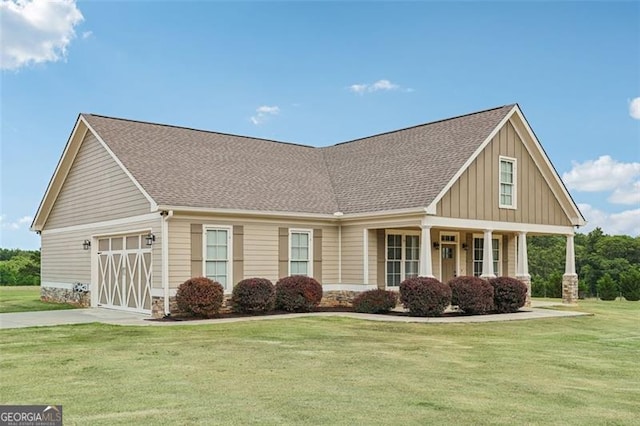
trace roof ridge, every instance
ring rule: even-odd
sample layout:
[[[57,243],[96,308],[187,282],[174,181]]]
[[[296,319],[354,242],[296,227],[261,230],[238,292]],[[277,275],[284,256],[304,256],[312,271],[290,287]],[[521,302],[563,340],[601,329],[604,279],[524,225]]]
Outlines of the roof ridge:
[[[81,113],[80,116],[91,116],[113,120],[124,121],[133,123],[146,124],[156,126],[168,127],[183,130],[187,130],[212,134],[215,134],[255,140],[274,143],[283,144],[315,149],[319,147],[291,142],[280,141],[276,140],[230,133],[215,131],[200,129],[189,127],[155,122],[117,117],[108,116],[99,114],[87,113]]]
[[[388,131],[351,140],[338,143],[325,148],[346,144],[380,136],[385,135],[391,134],[434,124],[457,119],[473,115],[485,113],[492,111],[497,110],[508,107],[513,107],[517,105],[517,102],[512,104],[506,104],[501,106],[474,112],[446,118],[407,127],[399,129]]]

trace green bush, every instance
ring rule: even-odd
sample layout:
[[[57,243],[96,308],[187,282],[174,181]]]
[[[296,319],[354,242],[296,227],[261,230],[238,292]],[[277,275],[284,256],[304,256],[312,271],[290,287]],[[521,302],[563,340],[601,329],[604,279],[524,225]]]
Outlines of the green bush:
[[[562,298],[562,288],[563,274],[557,271],[550,274],[549,278],[546,284],[546,297],[555,298]]]
[[[321,284],[313,278],[300,275],[294,275],[282,278],[276,283],[276,308],[291,312],[309,312],[318,306],[323,296],[323,292]]]
[[[231,300],[234,311],[244,313],[260,313],[273,310],[275,305],[275,288],[270,280],[262,278],[248,278],[239,282],[234,286]]]
[[[608,301],[615,300],[619,295],[619,290],[617,285],[609,274],[605,272],[604,276],[597,280],[597,286],[599,298],[604,301]]]
[[[429,317],[440,316],[450,304],[451,300],[451,289],[446,285],[434,278],[420,277],[407,279],[401,283],[399,288],[400,292],[400,300],[411,316]]]
[[[627,271],[623,272],[620,276],[620,291],[623,297],[628,301],[636,301],[640,300],[640,268],[636,267],[633,267]]]
[[[452,305],[457,305],[464,313],[474,315],[487,313],[493,309],[494,288],[486,281],[477,277],[471,276],[461,276],[452,279],[447,283],[451,289],[451,301]]]
[[[223,296],[224,290],[221,284],[204,277],[194,277],[186,281],[179,286],[176,295],[176,300],[179,310],[185,313],[200,317],[209,318],[216,316],[218,314],[223,302]]]
[[[375,314],[388,312],[396,306],[397,302],[397,295],[395,292],[378,289],[362,292],[356,296],[353,301],[353,308],[356,312],[365,313],[370,313]]]
[[[498,277],[489,280],[489,284],[493,285],[494,295],[493,300],[494,306],[494,310],[499,313],[507,313],[516,312],[526,303],[527,285],[517,279],[509,277]]]

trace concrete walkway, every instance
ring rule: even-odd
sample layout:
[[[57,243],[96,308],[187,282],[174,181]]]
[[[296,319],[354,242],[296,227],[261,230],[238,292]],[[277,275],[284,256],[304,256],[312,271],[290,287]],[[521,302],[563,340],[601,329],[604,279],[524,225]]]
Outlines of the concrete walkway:
[[[189,321],[150,321],[150,316],[142,314],[102,308],[95,308],[15,313],[6,313],[0,314],[0,329],[7,329],[40,326],[49,326],[75,324],[83,324],[97,322],[107,324],[137,326],[169,326],[215,324],[252,321],[295,318],[312,316],[331,317],[339,316],[367,320],[389,322],[416,323],[471,323],[549,318],[582,316],[591,314],[581,312],[544,309],[548,307],[559,306],[559,303],[543,301],[533,301],[531,308],[523,308],[519,313],[488,315],[452,317],[415,317],[365,314],[349,312],[325,312],[259,316]]]

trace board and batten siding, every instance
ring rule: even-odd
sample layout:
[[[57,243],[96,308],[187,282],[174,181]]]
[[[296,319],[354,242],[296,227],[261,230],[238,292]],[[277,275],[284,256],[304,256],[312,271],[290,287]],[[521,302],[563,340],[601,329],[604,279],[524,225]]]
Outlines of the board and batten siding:
[[[437,215],[443,217],[552,225],[566,226],[571,224],[559,201],[527,148],[519,136],[513,124],[509,120],[437,204]],[[499,194],[500,156],[516,158],[516,209],[499,208]],[[543,165],[541,157],[538,162]]]
[[[41,235],[41,280],[43,284],[50,283],[61,283],[72,284],[76,282],[96,284],[92,281],[91,270],[91,255],[97,255],[97,237],[121,235],[134,231],[140,233],[150,231],[157,237],[152,249],[152,261],[153,269],[152,288],[161,288],[161,256],[162,238],[160,217],[158,214],[158,219],[142,221],[126,225],[108,226],[97,226],[89,230],[51,231],[44,230]],[[82,242],[87,239],[93,242],[90,250],[83,250]]]
[[[88,132],[84,139],[43,229],[52,229],[129,217],[149,213],[150,209],[149,201],[103,147],[92,133]]]

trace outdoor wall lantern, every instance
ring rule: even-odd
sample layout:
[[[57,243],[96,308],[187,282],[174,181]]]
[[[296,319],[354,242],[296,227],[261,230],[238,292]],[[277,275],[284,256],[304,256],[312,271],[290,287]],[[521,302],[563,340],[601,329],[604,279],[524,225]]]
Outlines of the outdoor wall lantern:
[[[145,236],[146,245],[148,246],[152,246],[152,245],[155,241],[155,235],[151,233],[150,233]]]
[[[89,240],[84,240],[82,244],[83,249],[85,250],[89,250],[91,246],[91,241]]]
[[[440,246],[441,245],[437,242],[435,242],[433,243],[433,247],[435,250],[439,250]]]
[[[462,244],[462,249],[466,251],[468,250],[468,245],[465,243]]]

